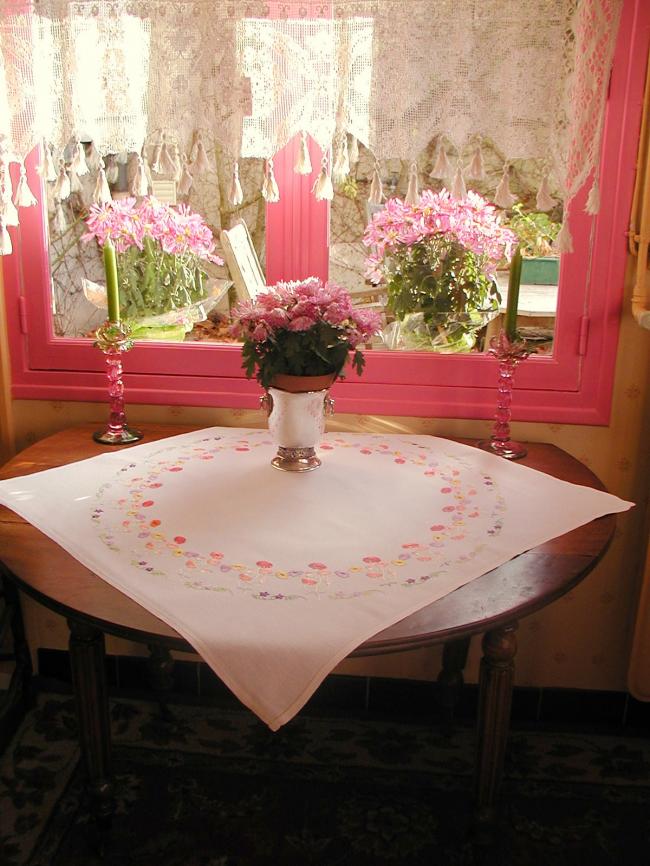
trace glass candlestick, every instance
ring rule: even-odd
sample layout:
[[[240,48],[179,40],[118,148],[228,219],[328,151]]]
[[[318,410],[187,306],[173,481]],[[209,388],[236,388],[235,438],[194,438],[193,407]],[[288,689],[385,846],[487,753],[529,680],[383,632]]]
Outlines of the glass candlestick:
[[[124,386],[122,378],[122,370],[121,354],[131,349],[133,345],[130,335],[130,327],[124,323],[107,321],[97,329],[95,346],[99,348],[105,355],[110,403],[110,412],[108,424],[104,431],[98,431],[93,434],[93,439],[101,444],[116,445],[133,443],[141,439],[144,434],[127,426],[124,405]]]
[[[489,353],[495,357],[499,363],[497,394],[497,407],[492,435],[490,439],[478,442],[479,448],[509,459],[517,459],[525,456],[527,452],[526,448],[521,444],[513,441],[510,436],[510,426],[512,395],[515,371],[518,364],[529,356],[530,352],[527,348],[525,342],[516,339],[510,340],[505,332],[501,331],[498,336],[491,338]]]

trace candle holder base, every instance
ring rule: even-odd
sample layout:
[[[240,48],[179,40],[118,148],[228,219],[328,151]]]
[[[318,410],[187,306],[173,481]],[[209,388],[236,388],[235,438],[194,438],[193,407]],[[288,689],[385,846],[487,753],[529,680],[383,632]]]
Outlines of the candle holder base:
[[[520,459],[527,455],[527,449],[521,444],[511,440],[505,441],[482,440],[478,442],[478,447],[486,451],[490,452],[507,459]]]
[[[92,436],[93,440],[101,444],[112,445],[121,445],[133,443],[142,439],[144,434],[137,430],[127,427],[114,431],[107,429],[104,431],[96,431]]]

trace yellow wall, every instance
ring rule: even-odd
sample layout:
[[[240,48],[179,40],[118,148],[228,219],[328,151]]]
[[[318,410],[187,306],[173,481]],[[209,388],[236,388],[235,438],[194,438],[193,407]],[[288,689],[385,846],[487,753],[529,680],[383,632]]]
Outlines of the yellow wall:
[[[512,425],[515,439],[552,442],[586,463],[614,494],[637,503],[637,507],[619,517],[616,536],[606,558],[578,588],[542,612],[521,622],[516,681],[521,685],[624,690],[645,546],[643,539],[649,489],[650,437],[650,333],[639,328],[631,317],[626,298],[621,325],[611,423],[606,427],[521,423]],[[101,427],[106,421],[106,406],[99,404],[18,400],[13,403],[17,448],[23,447],[55,431],[77,423],[96,420]],[[491,427],[487,422],[335,415],[328,429],[407,432],[484,437]],[[262,426],[265,422],[261,412],[253,411],[126,405],[129,423],[158,422],[237,426]],[[439,652],[419,652],[388,657],[350,661],[341,664],[339,671],[428,678],[438,675]],[[54,614],[43,611],[32,603],[25,609],[31,645],[64,647],[66,638],[65,624]],[[468,667],[468,680],[475,680],[480,647],[474,640]],[[119,640],[109,643],[109,652],[139,651]]]

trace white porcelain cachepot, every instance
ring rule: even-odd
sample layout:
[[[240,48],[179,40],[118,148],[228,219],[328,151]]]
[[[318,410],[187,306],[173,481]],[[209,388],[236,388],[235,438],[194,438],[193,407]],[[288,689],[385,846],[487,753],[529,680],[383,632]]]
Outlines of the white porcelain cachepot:
[[[278,447],[278,452],[271,462],[274,467],[284,471],[309,471],[321,465],[320,459],[316,456],[315,449],[324,431],[326,414],[331,414],[333,410],[333,402],[329,396],[329,387],[316,390],[287,390],[286,386],[306,389],[313,385],[323,384],[323,377],[294,377],[303,380],[300,384],[289,382],[279,382],[286,387],[269,387],[262,401],[268,412],[268,427],[274,442]]]

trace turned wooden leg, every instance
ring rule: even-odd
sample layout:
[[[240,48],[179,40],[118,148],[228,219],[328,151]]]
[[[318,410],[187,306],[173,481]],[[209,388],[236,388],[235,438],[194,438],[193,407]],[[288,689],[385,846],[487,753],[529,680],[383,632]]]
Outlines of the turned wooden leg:
[[[173,679],[174,661],[169,650],[167,648],[154,644],[148,645],[149,652],[149,656],[147,664],[148,677],[151,688],[157,693],[169,693],[173,687]]]
[[[454,716],[464,681],[463,672],[467,659],[470,643],[470,637],[448,642],[444,644],[442,660],[442,669],[437,679],[438,687],[438,698],[443,720],[443,729],[449,734],[453,731]]]
[[[497,801],[503,773],[506,745],[509,727],[514,671],[514,660],[517,648],[516,635],[517,623],[486,632],[482,641],[483,655],[480,668],[480,687],[477,738],[477,751],[475,785],[475,795],[479,827],[488,827],[495,822]]]
[[[93,815],[100,827],[109,827],[113,812],[113,789],[110,767],[110,725],[105,670],[104,634],[99,630],[91,626],[69,619],[68,623],[70,630],[69,646],[73,683],[75,693],[81,752],[86,771]]]

